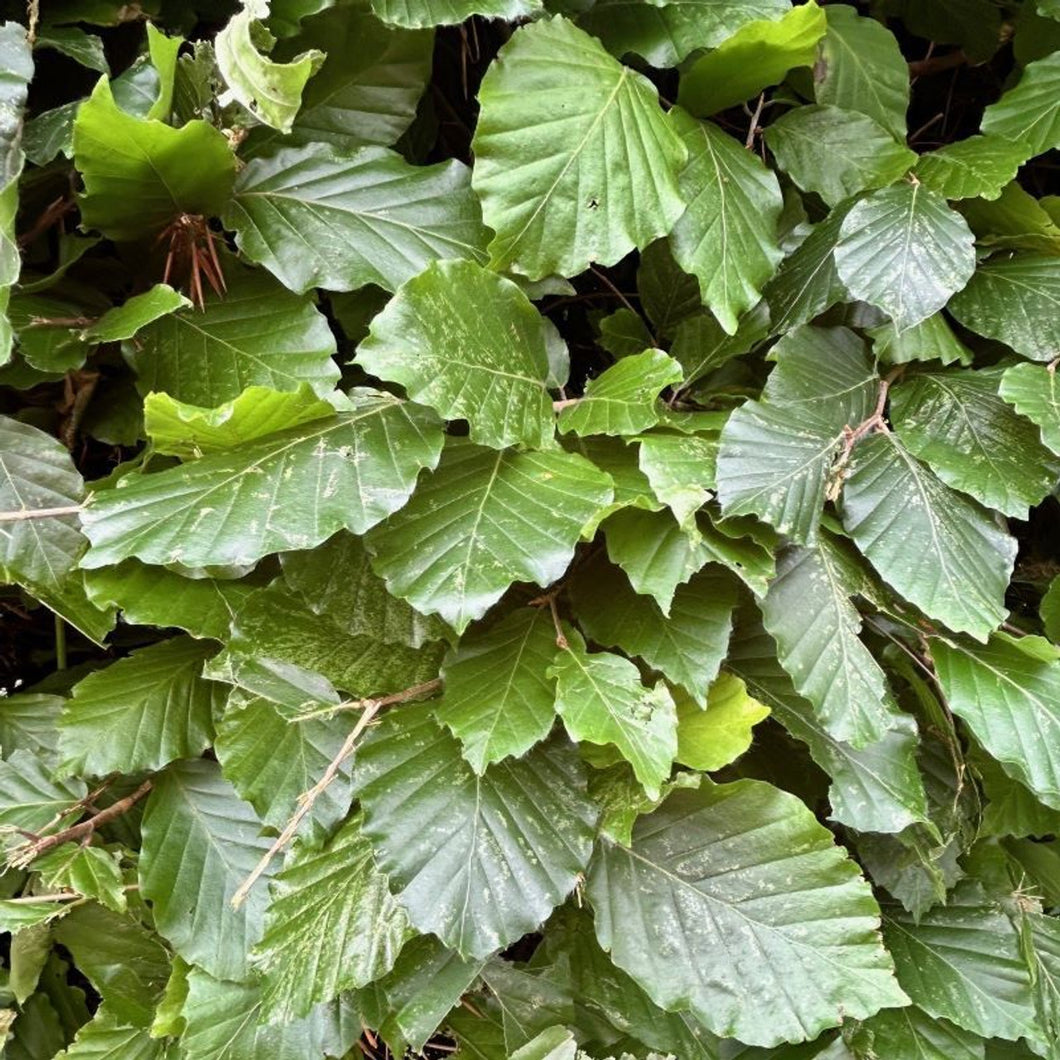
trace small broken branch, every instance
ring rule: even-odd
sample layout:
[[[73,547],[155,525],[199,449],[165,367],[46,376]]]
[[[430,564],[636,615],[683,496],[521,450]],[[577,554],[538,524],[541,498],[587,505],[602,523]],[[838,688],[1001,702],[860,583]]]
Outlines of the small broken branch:
[[[410,701],[423,695],[428,695],[441,687],[441,679],[436,678],[401,691],[382,697],[370,697],[345,701],[330,707],[298,715],[296,721],[301,722],[323,717],[330,717],[339,712],[366,708],[374,704],[381,708]]]
[[[80,505],[36,509],[25,509],[16,511],[0,512],[0,523],[7,522],[15,522],[80,514],[83,509]]]
[[[914,60],[908,64],[910,78],[916,78],[956,68],[968,63],[968,56],[960,49],[939,56],[930,56],[921,60]]]
[[[900,365],[880,381],[876,405],[873,411],[868,417],[855,427],[845,426],[843,432],[843,448],[831,472],[831,481],[826,495],[828,500],[835,501],[844,480],[844,473],[856,443],[870,433],[885,433],[889,430],[884,414],[891,384],[905,371]]]

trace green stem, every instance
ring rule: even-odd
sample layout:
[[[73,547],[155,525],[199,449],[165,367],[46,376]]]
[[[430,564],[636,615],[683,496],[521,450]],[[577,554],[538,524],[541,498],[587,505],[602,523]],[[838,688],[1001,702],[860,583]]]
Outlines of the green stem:
[[[56,670],[61,671],[67,669],[67,660],[66,633],[64,620],[57,614],[54,617],[55,640]]]

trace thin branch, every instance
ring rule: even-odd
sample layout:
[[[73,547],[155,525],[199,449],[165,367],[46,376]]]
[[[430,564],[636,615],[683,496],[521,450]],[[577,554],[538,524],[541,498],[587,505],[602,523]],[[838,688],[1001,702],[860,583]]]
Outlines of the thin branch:
[[[765,101],[765,94],[763,91],[759,96],[755,109],[751,116],[748,130],[745,141],[745,149],[752,150],[756,135],[759,131],[759,127],[758,123],[761,116]]]
[[[615,285],[607,275],[599,270],[594,266],[590,266],[590,270],[600,281],[606,285],[609,289],[622,303],[627,308],[632,312],[636,313],[636,311],[626,297]]]
[[[939,56],[933,55],[924,59],[909,62],[908,66],[910,78],[916,78],[955,68],[968,63],[968,56],[960,49]]]
[[[323,709],[299,714],[295,721],[302,722],[322,717],[331,717],[340,712],[366,708],[376,703],[380,708],[407,702],[423,695],[427,695],[441,688],[441,680],[437,678],[411,687],[400,692],[381,697],[371,697],[345,701]]]
[[[527,606],[536,607],[542,607],[547,605],[549,607],[556,634],[556,646],[562,650],[569,650],[569,643],[563,631],[561,622],[556,603],[556,599],[565,587],[560,583],[547,592],[529,601]]]
[[[73,825],[51,835],[38,838],[15,849],[9,857],[9,864],[13,867],[24,868],[47,851],[68,841],[79,840],[92,834],[97,828],[122,815],[152,789],[152,782],[148,779],[130,795],[118,800],[86,820]]]
[[[842,451],[831,472],[831,482],[827,495],[828,499],[834,501],[838,496],[843,480],[844,472],[856,443],[871,432],[885,433],[889,430],[884,415],[890,387],[904,370],[904,366],[899,366],[880,381],[876,405],[873,411],[868,417],[855,427],[846,426],[843,431],[844,443]]]
[[[76,892],[70,891],[56,892],[58,893],[23,896],[8,899],[4,900],[9,903],[16,904],[30,905],[37,904],[49,904],[60,901],[67,901],[82,898],[83,896]]]
[[[7,522],[17,522],[31,520],[80,514],[84,508],[80,505],[36,509],[26,509],[15,511],[0,512],[0,523]]]
[[[553,411],[557,413],[562,411],[564,409],[578,404],[583,399],[579,397],[577,398],[570,398],[559,400],[553,402]]]

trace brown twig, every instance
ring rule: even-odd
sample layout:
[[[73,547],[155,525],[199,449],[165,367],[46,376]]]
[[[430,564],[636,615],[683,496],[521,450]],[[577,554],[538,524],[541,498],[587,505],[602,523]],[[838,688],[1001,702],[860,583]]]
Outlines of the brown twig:
[[[579,397],[580,398],[570,398],[559,400],[553,402],[553,411],[558,413],[564,409],[578,404],[583,399]]]
[[[8,862],[13,867],[24,868],[47,851],[65,842],[79,840],[92,834],[97,828],[122,815],[152,789],[152,782],[148,779],[130,795],[118,800],[86,820],[71,826],[51,835],[40,837],[17,848],[9,855]]]
[[[873,411],[868,417],[855,427],[845,426],[843,432],[844,443],[842,451],[831,472],[832,482],[828,492],[828,499],[835,501],[843,481],[843,474],[854,447],[860,440],[870,433],[886,433],[889,429],[884,416],[890,385],[904,372],[904,366],[899,366],[880,381],[876,405]]]
[[[765,93],[763,92],[759,95],[754,112],[751,115],[750,122],[745,141],[745,149],[752,150],[756,135],[759,131],[759,127],[758,123],[761,116],[765,101]]]
[[[908,63],[909,74],[911,79],[933,74],[958,67],[968,62],[968,56],[960,49],[938,56],[932,55],[923,59],[913,61]]]
[[[301,722],[323,717],[330,717],[340,712],[366,708],[374,704],[381,708],[406,702],[424,695],[428,695],[441,687],[441,679],[435,678],[396,693],[382,697],[370,697],[345,701],[323,709],[299,714],[295,720]]]
[[[569,650],[569,643],[563,631],[561,622],[556,603],[556,599],[562,591],[564,586],[560,583],[545,593],[529,601],[527,606],[536,607],[542,607],[547,605],[549,607],[556,634],[556,646],[562,650]]]
[[[616,286],[607,275],[599,270],[594,266],[590,266],[590,271],[609,289],[611,293],[621,301],[624,306],[632,312],[636,313],[636,311],[625,295]]]
[[[15,522],[80,514],[83,509],[80,505],[36,509],[27,509],[15,511],[0,512],[0,523],[9,522]]]

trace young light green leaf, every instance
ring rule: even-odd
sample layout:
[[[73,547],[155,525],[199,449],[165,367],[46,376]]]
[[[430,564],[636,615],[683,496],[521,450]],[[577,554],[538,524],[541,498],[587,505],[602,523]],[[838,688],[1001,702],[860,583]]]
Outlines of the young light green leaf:
[[[1006,92],[999,101],[988,106],[984,113],[981,128],[984,133],[995,134],[1027,143],[1033,156],[1060,146],[1060,119],[1055,106],[1056,95],[1060,84],[1060,54],[1055,52],[1026,66],[1017,84]]]
[[[441,444],[440,429],[430,412],[379,392],[355,389],[334,417],[299,426],[153,475],[135,476],[122,488],[97,492],[83,518],[93,547],[82,563],[89,568],[103,567],[134,555],[148,563],[182,563],[189,567],[252,563],[267,554],[291,548],[312,548],[342,528],[361,533],[407,502],[420,469],[436,464]]]
[[[736,585],[730,576],[712,564],[676,590],[667,616],[651,596],[638,594],[602,559],[591,560],[578,570],[570,584],[572,606],[579,625],[592,640],[607,647],[617,647],[644,660],[653,669],[660,671],[672,684],[679,685],[702,707],[706,705],[708,690],[726,654],[732,625],[732,614],[737,602]]]
[[[1060,307],[1060,260],[1056,256],[1033,254],[1019,254],[1012,256],[1002,256],[980,265],[966,288],[954,297],[949,309],[960,323],[980,334],[1007,344],[1023,356],[1036,361],[1052,361],[1057,355],[1057,342],[1050,329],[1041,326],[1043,321],[1051,319]]]
[[[660,350],[652,349],[623,358],[600,375],[587,383],[583,397],[561,411],[559,418],[559,428],[563,433],[573,432],[580,435],[634,435],[658,423],[660,411],[658,397],[661,390],[681,381],[683,373],[679,364]]]
[[[1048,366],[1021,364],[1006,369],[1002,377],[1000,392],[1002,398],[1039,427],[1043,443],[1056,454],[1060,454],[1060,391],[1057,386],[1055,371]]]
[[[410,398],[430,406],[447,419],[468,419],[472,441],[499,449],[519,443],[535,448],[546,448],[554,432],[551,400],[546,389],[549,374],[548,337],[544,319],[514,283],[472,262],[435,262],[406,283],[372,322],[369,336],[358,346],[357,361],[369,374],[404,386]]]
[[[230,194],[235,175],[235,156],[222,133],[204,120],[194,120],[177,129],[158,120],[137,118],[123,111],[116,104],[106,77],[99,81],[90,97],[80,105],[74,123],[73,142],[75,163],[83,178],[85,190],[80,200],[82,225],[115,240],[132,240],[158,232],[181,214],[212,216],[219,214]]]
[[[770,354],[777,361],[759,400],[747,402],[731,415],[722,431],[717,461],[718,496],[726,515],[755,514],[797,542],[812,544],[817,538],[817,526],[825,496],[828,473],[845,429],[853,428],[865,420],[872,408],[876,381],[862,341],[849,329],[805,327],[786,333]]]
[[[777,226],[783,201],[777,177],[753,154],[713,124],[697,121],[679,109],[671,111],[671,121],[688,149],[688,163],[681,174],[680,187],[689,206],[674,226],[669,241],[679,266],[698,278],[703,301],[729,334],[736,333],[738,318],[761,299],[761,287],[773,274],[782,257],[778,242]]]
[[[1003,633],[997,633],[983,646],[964,641],[936,639],[931,642],[932,655],[949,708],[964,720],[981,745],[1010,775],[1027,786],[1043,803],[1060,810],[1060,654],[1042,638],[1030,637],[1017,641]]]
[[[705,711],[690,701],[678,698],[678,744],[677,761],[694,769],[709,771],[720,769],[736,760],[751,746],[754,726],[770,714],[770,708],[752,697],[741,679],[729,673],[721,673],[710,686]]]
[[[687,152],[659,107],[656,90],[646,78],[614,60],[597,40],[560,17],[518,28],[487,72],[479,93],[481,109],[473,143],[475,162],[472,183],[482,203],[484,221],[498,233],[490,248],[494,265],[537,279],[553,274],[573,276],[595,261],[608,265],[670,231],[685,205],[676,179]],[[624,176],[620,183],[611,179],[617,165]]]
[[[659,810],[637,823],[631,849],[603,843],[590,869],[586,889],[596,913],[596,936],[618,966],[628,972],[657,1004],[669,1009],[687,1008],[713,1032],[763,1046],[812,1037],[846,1017],[866,1017],[883,1007],[905,1003],[878,935],[878,908],[857,868],[799,799],[762,782],[747,780],[673,793]],[[746,965],[730,959],[726,939],[742,939],[741,946],[754,946],[761,959]],[[800,928],[807,919],[815,923],[812,936]],[[790,990],[790,975],[799,975],[800,989]],[[667,955],[685,954],[679,963]]]
[[[413,167],[395,153],[379,147],[366,147],[344,158],[322,143],[303,148],[289,147],[250,161],[238,177],[233,196],[224,216],[225,226],[235,230],[238,246],[249,259],[262,264],[290,289],[300,294],[316,286],[344,292],[372,283],[393,291],[424,269],[430,262],[441,259],[467,259],[485,263],[488,236],[470,186],[470,172],[456,159],[433,166]]]
[[[831,4],[825,10],[827,26],[814,76],[814,91],[817,104],[827,104],[862,113],[875,121],[902,143],[906,140],[906,112],[909,106],[910,88],[908,66],[895,38],[885,25],[876,19],[859,15],[853,7],[843,4]]]
[[[306,1016],[318,1002],[330,1001],[346,991],[373,983],[391,970],[409,930],[405,913],[391,895],[386,877],[376,867],[372,846],[362,834],[356,818],[343,826],[321,850],[301,849],[273,881],[264,934],[255,951],[255,965],[264,977],[263,1006],[270,1016],[284,1021]]]
[[[949,488],[905,449],[892,433],[876,434],[859,442],[854,452],[852,470],[842,492],[842,517],[847,531],[884,580],[914,605],[955,631],[969,633],[981,641],[1004,620],[1007,613],[1004,597],[1015,559],[1016,541],[1000,528],[991,513],[976,502]]]
[[[302,93],[306,83],[323,62],[324,54],[314,49],[301,54],[288,63],[276,63],[260,53],[259,46],[263,38],[270,47],[273,40],[263,26],[254,24],[269,17],[270,0],[243,0],[242,8],[215,37],[214,46],[218,68],[233,97],[263,123],[284,133],[290,132],[301,103]]]
[[[718,47],[753,20],[777,20],[790,10],[789,0],[667,0],[661,2],[634,0],[597,0],[579,19],[579,25],[601,39],[611,52],[618,57],[630,52],[641,55],[650,66],[662,68],[676,66],[698,49]]]
[[[777,644],[778,656],[798,692],[813,704],[823,728],[835,739],[860,749],[877,742],[894,726],[896,713],[882,668],[857,635],[863,622],[851,598],[859,589],[859,572],[835,540],[823,536],[814,550],[790,545],[778,559],[777,575],[761,603],[764,626]]]
[[[896,181],[916,163],[916,154],[895,140],[889,131],[865,114],[827,105],[797,107],[784,114],[767,128],[765,138],[779,165],[803,190],[818,193],[827,204],[832,205],[867,189],[881,188]]]
[[[946,484],[971,495],[985,505],[1022,520],[1052,490],[1060,476],[1060,461],[1040,442],[1038,427],[1018,414],[997,393],[1002,374],[996,370],[949,370],[945,372],[924,373],[902,383],[890,391],[890,417],[901,441],[913,455],[927,463]]]
[[[751,98],[768,86],[778,84],[792,68],[813,65],[816,58],[818,42],[824,37],[827,27],[825,12],[812,0],[806,4],[792,9],[777,21],[755,21],[747,24],[712,51],[695,61],[681,78],[678,103],[696,116],[706,117]]]
[[[473,15],[489,18],[504,19],[509,21],[539,14],[542,9],[542,0],[370,0],[370,5],[377,16],[389,24],[404,27],[428,27],[438,25],[453,25],[464,21]]]
[[[97,846],[84,846],[73,843],[64,843],[34,861],[31,868],[40,874],[45,887],[53,891],[68,889],[94,900],[118,913],[125,912],[127,903],[120,863],[120,854]]]
[[[67,773],[101,777],[113,772],[155,771],[174,759],[198,757],[213,739],[213,716],[224,700],[225,686],[200,678],[203,662],[216,650],[212,644],[182,636],[148,646],[88,676],[76,684],[59,720],[61,769]]]
[[[613,744],[630,764],[649,797],[657,799],[663,781],[669,777],[677,748],[677,715],[673,699],[663,681],[648,688],[642,683],[636,665],[624,658],[609,652],[588,653],[582,638],[572,630],[568,646],[560,650],[548,672],[556,681],[556,708],[573,740],[601,745]]]
[[[231,904],[232,896],[269,847],[269,840],[260,835],[261,824],[251,808],[237,797],[215,763],[204,760],[176,762],[156,778],[143,818],[143,844],[139,864],[140,885],[143,896],[151,902],[157,929],[183,958],[225,978],[244,979],[249,971],[248,952],[262,934],[267,896],[265,885],[270,869],[237,911]]]
[[[332,390],[341,373],[332,358],[337,346],[324,316],[315,307],[311,299],[293,295],[265,274],[240,267],[229,275],[229,289],[223,297],[210,293],[206,298],[204,311],[190,308],[166,316],[145,327],[128,346],[128,357],[138,376],[137,384],[141,392],[164,391],[179,401],[210,408],[235,399],[252,385],[293,392],[306,382],[321,396]],[[201,364],[209,364],[210,372],[198,370]]]
[[[560,452],[538,453],[488,450],[454,438],[446,447],[437,470],[421,483],[407,506],[366,538],[376,572],[386,580],[389,591],[409,601],[418,611],[439,615],[459,632],[489,609],[514,581],[531,581],[545,588],[562,575],[570,561],[583,528],[613,497],[610,478],[582,457]]]
[[[917,1006],[936,1019],[943,1018],[972,1033],[1009,1039],[1036,1035],[1029,971],[1021,954],[1016,929],[1000,909],[989,902],[978,883],[960,884],[946,905],[936,906],[916,922],[901,908],[887,908],[884,923],[884,938],[894,960],[899,981]]]
[[[443,665],[444,693],[435,706],[435,716],[461,741],[463,757],[480,776],[487,767],[510,756],[518,757],[549,734],[555,718],[555,685],[545,674],[555,655],[556,636],[548,607],[519,609],[490,627],[467,634]]]
[[[995,200],[1002,194],[1002,189],[1014,179],[1019,168],[1029,157],[1030,149],[1024,142],[997,135],[976,135],[944,146],[937,150],[921,155],[914,171],[917,178],[925,185],[950,200],[977,198]]]
[[[964,220],[938,194],[921,185],[904,182],[873,193],[854,205],[844,220],[834,254],[838,275],[852,295],[888,312],[899,332],[913,326],[945,306],[949,298],[966,285],[975,271],[974,236]]]
[[[148,291],[130,298],[120,306],[110,309],[86,328],[82,334],[85,340],[94,343],[103,343],[131,339],[136,333],[149,324],[179,309],[192,306],[190,300],[166,284],[157,284]]]
[[[418,930],[433,933],[464,956],[484,957],[536,928],[572,889],[590,854],[596,810],[584,795],[584,778],[575,753],[557,742],[534,750],[520,759],[494,763],[479,777],[461,757],[459,743],[435,724],[430,705],[421,705],[385,717],[356,755],[355,786],[364,814],[363,831],[373,843],[381,869],[389,875],[399,901]]]

